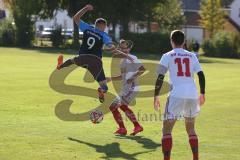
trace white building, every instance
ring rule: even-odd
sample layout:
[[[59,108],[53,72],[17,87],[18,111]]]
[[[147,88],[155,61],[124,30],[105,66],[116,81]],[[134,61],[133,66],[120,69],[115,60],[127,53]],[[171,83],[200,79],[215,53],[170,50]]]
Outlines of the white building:
[[[183,30],[186,36],[186,38],[188,42],[192,41],[196,41],[200,43],[202,43],[204,36],[204,29],[201,27],[200,22],[200,18],[201,20],[199,13],[200,8],[201,4],[201,0],[182,0],[182,6],[184,14],[184,15],[186,18],[186,22],[183,27]]]
[[[73,22],[71,17],[69,17],[66,10],[59,10],[54,13],[54,17],[51,19],[47,19],[41,20],[43,19],[38,19],[35,24],[37,29],[42,28],[53,28],[58,25],[61,25],[63,29],[64,28],[69,29],[73,29]],[[10,12],[4,5],[3,0],[0,0],[0,20],[10,16]]]
[[[10,12],[9,11],[4,5],[4,4],[2,0],[0,0],[0,20],[10,16]]]
[[[202,42],[205,37],[206,39],[207,33],[206,35],[207,32],[202,28],[200,24],[201,18],[199,14],[201,4],[201,0],[182,0],[182,5],[185,17],[186,17],[186,22],[183,28],[184,33],[185,31],[187,41],[195,40],[199,42],[200,43]],[[225,30],[228,31],[232,32],[233,31],[240,31],[240,0],[235,0],[230,4],[229,8],[226,6],[227,8],[222,9],[226,11],[227,11],[228,15],[225,19],[226,20],[225,24],[223,24]]]
[[[230,13],[230,17],[239,27],[240,25],[240,0],[234,0],[230,6],[231,10]]]
[[[42,30],[44,28],[53,28],[57,26],[61,26],[64,29],[73,29],[73,22],[72,18],[68,16],[68,14],[66,10],[59,10],[54,13],[54,17],[51,19],[38,19],[35,24],[35,25],[37,29],[38,30]]]

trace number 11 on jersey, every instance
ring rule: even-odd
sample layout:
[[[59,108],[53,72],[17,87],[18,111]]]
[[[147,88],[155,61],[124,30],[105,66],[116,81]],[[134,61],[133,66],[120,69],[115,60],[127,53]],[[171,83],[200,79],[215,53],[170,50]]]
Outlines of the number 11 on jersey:
[[[178,69],[177,76],[181,77],[186,76],[184,77],[189,77],[191,76],[190,69],[190,62],[189,58],[185,58],[181,59],[182,58],[176,58],[175,60],[175,64],[177,64]],[[184,73],[183,70],[183,66],[185,63],[185,69],[186,69]]]

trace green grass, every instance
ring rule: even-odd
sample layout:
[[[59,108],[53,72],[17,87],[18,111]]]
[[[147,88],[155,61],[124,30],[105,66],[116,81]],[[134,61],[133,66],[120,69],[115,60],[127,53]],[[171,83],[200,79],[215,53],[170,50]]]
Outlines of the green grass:
[[[49,87],[49,77],[54,70],[57,56],[56,54],[50,54],[52,51],[38,49],[30,50],[11,48],[0,48],[0,156],[0,160],[28,160],[32,159],[37,160],[47,159],[51,160],[68,159],[87,159],[91,160],[100,159],[139,159],[144,160],[149,159],[153,160],[161,159],[161,133],[162,121],[144,121],[144,114],[154,114],[152,98],[137,98],[137,104],[133,108],[136,113],[140,113],[142,117],[140,119],[145,131],[135,138],[127,137],[117,137],[112,134],[116,127],[111,114],[105,115],[103,122],[97,125],[92,124],[90,121],[64,121],[59,119],[55,114],[55,105],[60,101],[64,99],[71,99],[75,101],[71,107],[71,112],[76,113],[80,113],[96,107],[100,103],[96,99],[73,95],[60,94]],[[240,151],[239,147],[240,141],[239,135],[240,131],[240,101],[239,97],[240,93],[240,61],[229,59],[213,59],[205,57],[201,59],[203,68],[205,72],[207,81],[206,102],[197,121],[197,130],[200,141],[200,157],[204,160],[235,160],[240,159]],[[173,133],[174,139],[174,144],[172,155],[172,160],[191,160],[191,153],[183,121],[179,121],[176,126]],[[87,86],[94,89],[97,87],[97,83],[87,83],[83,82],[82,77],[84,73],[84,69],[77,69],[67,78],[66,83],[81,86]],[[108,76],[110,73],[110,62],[111,58],[104,58],[104,64]],[[144,62],[157,63],[160,57],[156,56],[155,61],[151,60],[141,60]],[[161,96],[161,106],[163,107],[166,100],[166,96]],[[127,126],[130,132],[132,128],[131,123],[127,121]],[[112,86],[110,84],[110,92],[114,93]],[[148,86],[147,89],[152,89],[154,86]],[[155,79],[148,79],[154,83]],[[68,137],[74,138],[70,141]],[[70,57],[69,53],[66,57]]]

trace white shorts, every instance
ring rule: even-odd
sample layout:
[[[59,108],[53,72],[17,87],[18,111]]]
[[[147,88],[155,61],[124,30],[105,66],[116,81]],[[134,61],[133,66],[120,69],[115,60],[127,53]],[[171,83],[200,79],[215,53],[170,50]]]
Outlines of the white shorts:
[[[125,105],[129,105],[135,98],[138,92],[138,91],[131,90],[133,91],[128,91],[128,92],[124,94],[122,93],[119,94],[119,96],[117,96],[114,100],[112,104],[115,105],[120,105],[124,104]]]
[[[163,119],[165,120],[176,119],[176,120],[184,118],[192,118],[196,117],[199,113],[200,112],[200,108],[199,104],[198,99],[188,99],[172,97],[170,96],[167,101],[165,108],[165,111]]]

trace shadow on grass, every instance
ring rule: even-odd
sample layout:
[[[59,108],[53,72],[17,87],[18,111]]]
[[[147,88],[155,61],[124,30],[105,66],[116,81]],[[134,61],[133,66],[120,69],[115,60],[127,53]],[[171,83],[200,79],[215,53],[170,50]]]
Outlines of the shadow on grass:
[[[120,148],[120,144],[118,142],[114,142],[110,144],[100,145],[93,144],[88,142],[86,142],[76,139],[69,137],[67,138],[71,141],[73,141],[82,144],[84,144],[95,149],[97,151],[95,152],[103,153],[106,155],[102,157],[99,158],[104,159],[121,158],[129,160],[137,160],[136,156],[144,153],[148,153],[153,151],[154,150],[138,152],[130,154],[128,153],[123,152]]]
[[[158,148],[159,147],[161,147],[161,144],[159,143],[157,143],[150,139],[142,136],[128,136],[120,135],[116,135],[117,138],[122,139],[127,139],[135,141],[140,144],[142,144],[142,147],[146,149],[154,149],[154,150]]]

